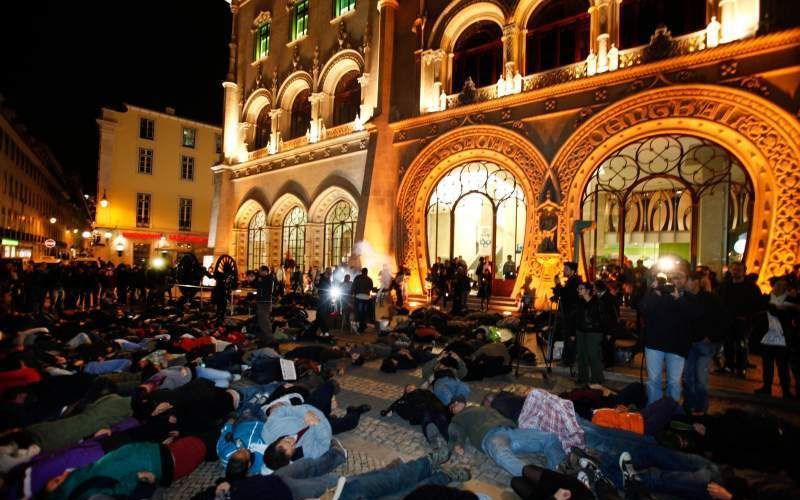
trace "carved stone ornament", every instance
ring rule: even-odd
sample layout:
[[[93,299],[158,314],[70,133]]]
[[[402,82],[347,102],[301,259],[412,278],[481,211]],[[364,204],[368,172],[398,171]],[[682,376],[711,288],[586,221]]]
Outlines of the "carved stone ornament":
[[[600,88],[602,89],[597,89],[594,94],[594,101],[597,102],[603,102],[607,100],[608,98],[608,93],[606,89],[604,88]]]
[[[462,89],[458,96],[459,101],[461,105],[466,105],[475,102],[476,96],[476,88],[474,83],[470,76],[467,76]]]
[[[590,117],[591,117],[593,113],[593,109],[590,105],[585,107],[581,108],[576,119],[575,128],[579,127],[582,124]]]
[[[596,169],[603,156],[602,151],[612,152],[641,137],[657,134],[666,127],[680,126],[689,135],[694,130],[704,134],[713,131],[715,141],[743,160],[743,165],[754,182],[755,194],[746,265],[759,275],[759,283],[764,287],[769,277],[786,273],[800,260],[800,198],[796,195],[800,186],[800,123],[778,106],[758,96],[733,88],[705,85],[686,85],[652,90],[616,103],[591,118],[568,139],[551,163],[558,166],[558,183],[566,189],[565,214],[580,214],[580,203],[584,182]],[[563,216],[559,231],[559,249],[570,249],[572,235],[568,228],[572,221]]]
[[[545,101],[544,108],[545,106],[545,111],[550,112],[551,112],[555,110],[557,105],[557,101],[554,99],[550,99]]]
[[[265,11],[261,11],[254,19],[252,25],[254,30],[263,24],[271,20],[271,14],[269,10]]]
[[[743,79],[740,83],[741,88],[759,95],[766,97],[770,96],[770,92],[766,82],[763,78],[757,75],[753,75]]]
[[[299,46],[295,45],[293,48],[292,56],[292,60],[293,70],[297,71],[299,66],[301,70],[303,68],[301,67],[300,66],[300,57]]]
[[[257,71],[255,83],[257,88],[264,88],[263,73],[263,67],[261,63],[259,63],[257,67]]]
[[[365,28],[364,33],[362,38],[361,49],[361,53],[365,55],[369,51],[371,44],[371,35],[368,23]]]
[[[506,121],[510,119],[512,115],[512,110],[509,108],[503,108],[505,109],[501,110],[500,115],[501,120]]]
[[[719,72],[721,77],[727,77],[736,75],[738,70],[738,61],[727,61],[721,63]]]
[[[272,73],[271,90],[271,94],[273,97],[273,102],[275,96],[277,96],[278,82],[278,71],[277,66],[275,66]],[[273,108],[277,107],[277,102],[273,103]]]
[[[285,7],[286,12],[289,13],[291,12],[294,7],[295,3],[296,0],[286,0]]]
[[[350,48],[349,36],[346,30],[346,26],[343,20],[338,23],[337,30],[337,39],[339,50],[344,50],[342,49]]]
[[[401,142],[406,140],[407,138],[407,132],[403,130],[397,132],[395,138],[395,142]]]
[[[670,56],[675,49],[675,44],[672,38],[671,33],[666,27],[660,26],[651,37],[649,45],[644,49],[643,58],[644,63],[664,59]]]
[[[319,50],[319,44],[315,45],[313,60],[312,65],[312,76],[313,81],[317,82],[319,74],[320,67]]]

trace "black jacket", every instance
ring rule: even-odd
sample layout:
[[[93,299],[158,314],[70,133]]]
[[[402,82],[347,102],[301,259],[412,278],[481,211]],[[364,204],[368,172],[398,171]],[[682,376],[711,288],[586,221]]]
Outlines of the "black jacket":
[[[272,297],[275,287],[275,279],[273,273],[266,276],[258,276],[254,283],[257,292],[256,301],[262,303],[268,303],[272,301]]]
[[[702,313],[694,297],[687,293],[682,294],[678,299],[667,293],[658,294],[655,290],[649,289],[641,301],[640,308],[645,318],[645,327],[644,344],[647,348],[686,357],[691,346],[692,339],[689,324],[699,318]]]
[[[701,314],[689,322],[689,326],[692,342],[697,342],[707,338],[712,342],[720,342],[724,339],[725,333],[731,325],[730,316],[724,312],[721,300],[716,294],[702,290],[698,294],[694,296]]]

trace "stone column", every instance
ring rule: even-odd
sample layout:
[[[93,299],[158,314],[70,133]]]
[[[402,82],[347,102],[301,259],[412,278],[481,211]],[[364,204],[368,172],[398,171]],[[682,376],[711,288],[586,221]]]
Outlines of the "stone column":
[[[270,155],[280,151],[281,137],[281,130],[280,123],[283,109],[277,108],[269,111],[271,122],[270,147]]]
[[[619,8],[618,0],[593,0],[589,10],[590,18],[590,47],[591,51],[598,55],[598,71],[601,66],[599,54],[604,43],[605,49],[603,56],[605,60],[609,45],[619,38],[617,33],[612,36],[612,20],[619,17],[613,15],[612,11]],[[603,62],[602,66],[607,67],[607,63]],[[612,42],[608,42],[610,37]]]
[[[215,256],[232,253],[231,247],[236,242],[232,240],[236,201],[234,193],[234,188],[229,170],[223,166],[217,166],[214,171],[214,194],[212,202],[212,211],[210,223],[210,229],[208,244],[214,251]]]
[[[420,75],[420,112],[423,113],[439,110],[439,99],[442,89],[443,62],[445,58],[444,50],[438,49],[436,50],[427,50],[423,52],[420,62],[421,66]]]
[[[224,90],[224,105],[223,128],[223,149],[225,160],[229,163],[235,162],[239,151],[239,117],[240,113],[239,108],[240,99],[239,92],[239,86],[234,82],[230,81],[226,81],[222,83]]]
[[[310,142],[314,143],[324,138],[324,121],[321,115],[321,108],[325,95],[322,91],[321,92],[313,93],[309,96],[309,101],[311,104],[311,117],[309,126],[310,136]]]
[[[517,71],[524,71],[520,57],[519,30],[515,24],[510,24],[503,27],[502,41],[503,43],[503,66],[507,71],[510,67],[512,75]],[[513,67],[508,64],[513,62]]]
[[[378,97],[377,113],[373,120],[376,130],[371,141],[375,141],[375,152],[373,164],[381,167],[373,169],[366,202],[366,208],[363,212],[364,222],[364,239],[372,246],[375,255],[395,256],[396,214],[395,203],[399,181],[399,167],[393,144],[393,133],[389,126],[389,113],[392,87],[395,22],[395,17],[399,4],[398,0],[378,0],[378,8],[380,17],[378,69],[377,73]],[[380,270],[380,262],[365,261],[364,265],[368,267],[371,275],[376,276]]]

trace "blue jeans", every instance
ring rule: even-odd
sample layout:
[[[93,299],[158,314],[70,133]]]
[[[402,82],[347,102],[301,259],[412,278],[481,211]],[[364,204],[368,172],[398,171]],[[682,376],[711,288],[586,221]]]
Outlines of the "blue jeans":
[[[84,373],[97,375],[101,375],[110,373],[127,371],[131,365],[131,360],[127,359],[111,359],[113,360],[95,361],[87,363],[84,369]]]
[[[327,489],[336,485],[339,476],[329,473],[340,464],[345,462],[345,456],[336,448],[332,448],[316,459],[306,458],[300,459],[275,471],[275,475],[280,477],[292,493],[293,497],[299,499],[321,497]]]
[[[685,358],[678,355],[648,348],[645,351],[648,378],[647,385],[647,390],[648,404],[651,404],[665,396],[662,390],[662,372],[666,367],[667,382],[666,395],[679,402],[681,395],[681,379],[685,362]]]
[[[196,374],[198,378],[202,378],[210,380],[219,388],[227,389],[232,379],[232,376],[230,372],[225,371],[212,368],[198,366],[196,369]]]
[[[555,434],[540,431],[533,429],[526,429],[498,427],[489,431],[484,437],[481,444],[482,450],[503,469],[513,476],[522,476],[522,468],[527,464],[517,457],[516,453],[537,453],[545,456],[547,468],[554,470],[566,457],[560,442]]]
[[[470,389],[467,384],[457,379],[448,376],[436,380],[433,386],[432,393],[445,405],[449,405],[456,396],[463,396],[465,399],[469,397]]]
[[[705,413],[708,408],[708,398],[709,366],[716,350],[716,345],[711,342],[703,340],[692,344],[685,364],[683,377],[684,405],[688,412],[700,412]]]
[[[707,498],[707,482],[720,480],[719,470],[714,464],[701,456],[678,452],[658,445],[654,438],[616,429],[599,427],[584,419],[578,419],[583,431],[587,448],[599,455],[601,459],[601,470],[618,488],[622,488],[622,476],[618,464],[620,454],[626,451],[630,453],[635,467],[640,473],[640,479],[650,492],[676,495],[682,498]]]
[[[364,474],[348,477],[341,496],[340,500],[368,500],[397,495],[401,497],[420,486],[431,484],[436,485],[445,485],[452,481],[443,471],[434,469],[428,459],[424,457],[387,468],[378,469]]]

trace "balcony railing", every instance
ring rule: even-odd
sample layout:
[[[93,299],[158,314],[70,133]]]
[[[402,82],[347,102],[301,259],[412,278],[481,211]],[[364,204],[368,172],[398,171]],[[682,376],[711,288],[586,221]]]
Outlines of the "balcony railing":
[[[308,135],[299,137],[289,140],[281,141],[279,146],[276,152],[282,152],[295,149],[312,144],[318,143],[320,144],[330,140],[342,137],[358,131],[354,122],[349,122],[344,124],[329,128],[324,131],[324,136],[314,143],[311,142]],[[260,159],[270,156],[268,146],[248,153],[248,161]]]
[[[528,92],[572,81],[606,73],[619,71],[648,62],[692,53],[705,49],[706,30],[696,32],[673,38],[667,33],[656,33],[649,44],[619,51],[618,69],[595,74],[590,76],[587,61],[582,61],[547,71],[524,76],[521,92]],[[497,85],[493,84],[487,86],[475,88],[473,92],[463,90],[458,93],[447,95],[447,110],[470,104],[482,102],[498,98]]]

